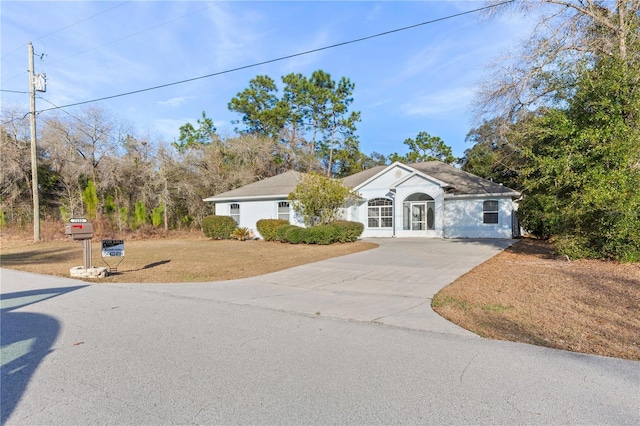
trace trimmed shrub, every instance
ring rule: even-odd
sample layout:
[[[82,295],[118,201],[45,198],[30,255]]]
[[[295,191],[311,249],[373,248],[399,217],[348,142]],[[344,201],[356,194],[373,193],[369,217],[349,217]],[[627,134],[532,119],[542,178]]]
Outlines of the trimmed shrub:
[[[273,241],[277,240],[277,232],[278,228],[284,225],[289,225],[289,221],[282,219],[261,219],[256,223],[256,227],[258,231],[262,237],[265,241]]]
[[[286,231],[284,237],[286,241],[292,244],[298,244],[303,242],[303,236],[305,228],[303,228],[296,226],[289,226]]]
[[[289,242],[286,237],[286,235],[287,231],[293,227],[297,227],[298,226],[288,224],[284,224],[277,228],[276,233],[276,240],[282,242]]]
[[[302,236],[302,241],[307,244],[313,244],[326,245],[330,244],[335,241],[335,228],[330,225],[318,225],[313,227],[303,229]]]
[[[204,233],[208,238],[217,239],[230,239],[232,233],[237,227],[236,222],[229,216],[219,216],[214,215],[203,218],[202,223],[202,229]]]
[[[334,242],[339,242],[343,243],[348,242],[355,242],[359,238],[362,233],[364,229],[364,225],[359,222],[340,220],[331,224],[334,230]]]

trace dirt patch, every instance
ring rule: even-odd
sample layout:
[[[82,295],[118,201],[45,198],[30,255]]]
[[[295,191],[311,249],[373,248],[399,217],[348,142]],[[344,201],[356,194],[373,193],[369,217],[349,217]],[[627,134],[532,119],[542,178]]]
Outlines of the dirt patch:
[[[484,337],[521,342],[584,353],[640,360],[640,265],[594,260],[569,261],[554,254],[553,246],[548,242],[530,239],[524,239],[473,270],[442,290],[433,299],[434,310],[447,319]]]

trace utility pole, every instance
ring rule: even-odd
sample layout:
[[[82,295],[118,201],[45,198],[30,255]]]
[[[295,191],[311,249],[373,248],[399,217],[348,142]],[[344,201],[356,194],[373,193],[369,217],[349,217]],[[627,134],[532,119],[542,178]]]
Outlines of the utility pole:
[[[33,46],[30,41],[28,44],[29,68],[30,105],[30,127],[31,149],[32,186],[33,200],[33,214],[34,236],[34,241],[40,241],[40,223],[39,206],[38,183],[37,151],[36,146],[36,120],[35,87],[34,64],[34,55]]]

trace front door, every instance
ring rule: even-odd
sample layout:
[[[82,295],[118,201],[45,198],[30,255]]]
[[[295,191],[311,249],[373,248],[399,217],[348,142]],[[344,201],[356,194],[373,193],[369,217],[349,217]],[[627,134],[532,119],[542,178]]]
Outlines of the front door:
[[[403,231],[418,231],[419,233],[408,235],[418,236],[422,235],[429,236],[433,236],[429,231],[435,231],[436,218],[435,217],[435,200],[431,197],[425,194],[418,193],[407,197],[403,203]]]
[[[405,203],[405,217],[410,216],[406,219],[410,219],[409,221],[405,221],[405,228],[403,229],[414,231],[431,231],[435,229],[435,203],[432,201],[425,202],[413,202]]]
[[[412,203],[411,208],[412,213],[411,230],[416,231],[426,230],[426,203]]]

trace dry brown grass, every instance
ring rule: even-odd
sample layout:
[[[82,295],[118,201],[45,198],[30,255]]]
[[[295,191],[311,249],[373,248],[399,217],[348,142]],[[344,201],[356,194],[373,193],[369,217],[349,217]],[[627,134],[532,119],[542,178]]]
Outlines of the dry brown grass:
[[[630,359],[640,360],[640,265],[592,260],[569,261],[553,254],[553,247],[548,242],[525,239],[481,265],[445,288],[434,297],[433,307],[439,314],[453,322],[484,337],[530,343],[564,350]]]
[[[253,241],[211,240],[191,234],[183,234],[176,238],[159,238],[143,240],[125,240],[125,258],[118,268],[118,274],[105,278],[100,282],[195,282],[216,281],[251,277],[281,270],[304,264],[374,248],[378,244],[359,242],[327,246],[282,244],[275,242]],[[34,243],[18,238],[2,238],[0,250],[0,266],[8,268],[68,277],[70,267],[83,265],[83,251],[81,243],[63,239],[53,239],[49,241]],[[101,258],[100,240],[94,240],[92,247],[93,266],[107,266]],[[107,258],[112,266],[121,258]]]

